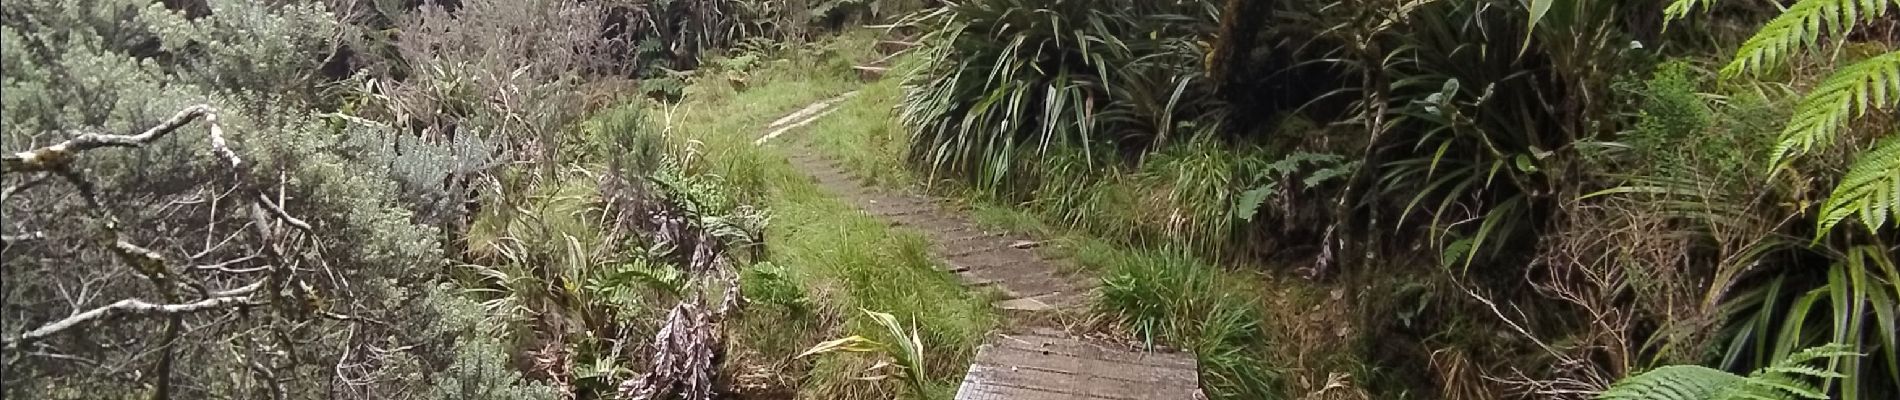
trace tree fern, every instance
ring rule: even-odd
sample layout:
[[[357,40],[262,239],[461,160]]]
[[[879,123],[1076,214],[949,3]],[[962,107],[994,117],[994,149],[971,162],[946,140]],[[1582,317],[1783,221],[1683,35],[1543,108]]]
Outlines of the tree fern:
[[[1732,61],[1722,69],[1722,76],[1731,77],[1758,72],[1779,63],[1783,57],[1817,41],[1822,33],[1838,36],[1852,30],[1856,22],[1873,19],[1884,16],[1890,4],[1897,0],[1801,0],[1766,25],[1743,44]],[[1698,0],[1679,0],[1666,11],[1672,16],[1681,7],[1680,12],[1686,14]]]
[[[1784,129],[1771,157],[1771,168],[1778,167],[1784,162],[1807,152],[1816,146],[1827,146],[1853,118],[1871,110],[1889,107],[1896,101],[1900,101],[1900,51],[1891,52],[1844,67],[1827,78],[1801,101],[1789,123]]]
[[[1815,361],[1858,355],[1842,344],[1830,344],[1811,348],[1792,354],[1773,365],[1759,369],[1747,378],[1711,368],[1691,365],[1664,366],[1641,374],[1622,379],[1597,396],[1598,400],[1694,400],[1733,399],[1827,399],[1826,391],[1814,381],[1843,378],[1839,373],[1809,365]]]
[[[1835,188],[1822,208],[1819,218],[1820,232],[1826,232],[1843,220],[1850,216],[1858,215],[1864,225],[1872,231],[1881,228],[1890,217],[1900,221],[1900,137],[1890,137],[1871,150],[1859,155],[1847,174]]]

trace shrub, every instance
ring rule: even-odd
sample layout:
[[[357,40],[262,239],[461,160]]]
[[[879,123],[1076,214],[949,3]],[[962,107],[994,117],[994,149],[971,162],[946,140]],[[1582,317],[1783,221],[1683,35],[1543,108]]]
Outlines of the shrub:
[[[916,19],[937,30],[926,36],[923,59],[930,63],[911,76],[901,115],[914,132],[908,153],[911,161],[929,170],[994,193],[1012,193],[1026,188],[1023,157],[1042,157],[1054,146],[1081,149],[1088,165],[1106,165],[1115,154],[1094,154],[1097,145],[1134,148],[1166,141],[1179,122],[1194,120],[1181,101],[1194,86],[1196,71],[1182,67],[1198,59],[1198,50],[1186,39],[1203,26],[1196,17],[1212,10],[1211,1],[1175,2],[1117,1],[1108,3],[1064,0],[986,0],[952,4]]]

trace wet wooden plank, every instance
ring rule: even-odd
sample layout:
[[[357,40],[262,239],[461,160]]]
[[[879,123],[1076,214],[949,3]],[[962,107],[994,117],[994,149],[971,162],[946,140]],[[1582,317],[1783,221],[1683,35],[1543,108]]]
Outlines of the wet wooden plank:
[[[1189,400],[1201,398],[1196,367],[1191,354],[1144,352],[1104,347],[1072,339],[1035,335],[998,335],[981,348],[957,395],[956,400]]]

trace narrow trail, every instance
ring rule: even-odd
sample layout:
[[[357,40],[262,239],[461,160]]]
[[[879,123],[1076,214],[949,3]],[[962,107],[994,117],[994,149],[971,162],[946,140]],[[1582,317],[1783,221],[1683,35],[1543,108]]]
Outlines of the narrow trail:
[[[955,398],[959,400],[1091,400],[1202,399],[1194,357],[1188,354],[1138,351],[1127,346],[1076,337],[1050,322],[1057,313],[1086,309],[1089,293],[1101,280],[1068,266],[1066,260],[1044,254],[1034,238],[988,230],[970,220],[963,209],[943,199],[866,185],[821,152],[796,144],[784,144],[791,152],[791,165],[811,176],[823,190],[875,217],[922,233],[931,243],[934,256],[969,287],[995,290],[1003,296],[994,305],[1008,316],[1004,327],[981,346]],[[772,130],[758,144],[827,115],[847,95],[814,104],[767,127]]]

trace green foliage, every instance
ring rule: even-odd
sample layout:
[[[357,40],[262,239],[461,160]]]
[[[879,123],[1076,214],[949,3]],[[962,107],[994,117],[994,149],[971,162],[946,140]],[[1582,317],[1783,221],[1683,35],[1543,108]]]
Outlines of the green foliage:
[[[1705,400],[1728,399],[1828,399],[1823,387],[1813,381],[1837,379],[1845,376],[1828,368],[1818,368],[1808,364],[1822,359],[1833,365],[1836,358],[1859,356],[1845,344],[1830,344],[1806,349],[1785,358],[1773,365],[1764,367],[1745,377],[1706,367],[1681,365],[1662,367],[1621,380],[1596,397],[1602,400]]]
[[[1786,57],[1809,46],[1814,46],[1822,34],[1842,37],[1860,23],[1880,19],[1894,2],[1890,0],[1800,0],[1764,26],[1753,36],[1741,45],[1732,61],[1721,70],[1724,77],[1732,77],[1761,72],[1779,66]],[[1671,17],[1679,17],[1694,7],[1695,0],[1677,0],[1669,9],[1683,11],[1670,13]]]
[[[1769,169],[1777,171],[1818,147],[1827,147],[1853,125],[1853,120],[1871,111],[1884,110],[1894,105],[1889,93],[1900,93],[1900,52],[1890,51],[1837,69],[1805,96],[1779,137],[1770,158]],[[1736,56],[1722,71],[1724,76],[1731,77],[1762,71],[1779,64],[1789,54],[1816,43],[1822,34],[1842,37],[1860,25],[1884,16],[1892,2],[1884,0],[1851,1],[1831,0],[1803,0],[1790,7],[1764,26],[1739,49]],[[1817,221],[1817,241],[1849,216],[1858,216],[1868,229],[1877,232],[1896,208],[1890,177],[1895,170],[1893,144],[1880,144],[1860,157],[1825,204]],[[1679,17],[1695,6],[1694,0],[1679,0],[1671,8],[1671,17]]]
[[[777,286],[769,267],[740,276],[747,295],[756,300],[803,294],[811,312],[804,316],[775,313],[752,313],[745,316],[739,337],[752,338],[741,346],[756,346],[770,364],[784,366],[785,375],[774,377],[798,388],[800,397],[848,399],[889,399],[911,389],[899,379],[870,382],[858,380],[876,361],[865,357],[819,356],[785,362],[831,332],[873,332],[883,329],[870,315],[851,310],[867,309],[914,317],[914,332],[931,356],[923,361],[932,396],[942,395],[943,387],[953,387],[996,318],[986,298],[964,289],[955,277],[936,268],[923,238],[864,215],[820,192],[808,178],[785,162],[776,141],[766,147],[752,144],[771,121],[815,102],[852,90],[860,81],[850,65],[828,58],[855,49],[869,49],[873,35],[853,35],[834,43],[815,46],[822,51],[796,52],[787,60],[769,62],[751,73],[754,85],[740,92],[723,81],[703,79],[692,81],[680,106],[646,110],[654,129],[671,146],[695,148],[689,169],[719,176],[725,182],[724,193],[754,197],[773,212],[764,236],[772,241],[764,260],[783,270],[784,296],[754,288]],[[776,140],[791,141],[809,138],[864,144],[827,135],[856,134],[865,122],[889,123],[890,103],[844,103],[847,107],[807,128]],[[881,98],[896,99],[894,85]],[[874,95],[868,89],[857,98]]]
[[[860,310],[879,326],[883,328],[883,333],[889,337],[888,342],[881,342],[856,335],[821,343],[798,355],[798,358],[836,352],[877,353],[895,360],[895,364],[891,364],[897,371],[894,375],[900,376],[912,395],[918,398],[926,398],[930,392],[924,360],[924,349],[922,340],[914,327],[907,332],[903,325],[891,314],[865,310]]]
[[[1710,368],[1691,365],[1672,365],[1662,367],[1621,380],[1601,394],[1597,398],[1601,400],[1691,400],[1714,399],[1716,394],[1725,388],[1735,386],[1747,378]]]
[[[346,112],[402,128],[429,141],[465,135],[476,135],[518,158],[551,162],[562,158],[560,153],[568,148],[563,130],[580,117],[582,99],[578,87],[585,73],[597,68],[608,59],[598,35],[604,28],[606,14],[597,4],[567,0],[467,0],[452,12],[440,4],[428,3],[402,15],[392,16],[400,39],[388,44],[393,54],[366,57],[373,68],[354,77],[359,85],[345,86],[356,100]],[[390,70],[383,75],[366,74],[377,69]]]
[[[1900,304],[1900,294],[1890,282],[1900,281],[1900,274],[1891,258],[1878,246],[1851,247],[1830,265],[1818,282],[1807,284],[1800,271],[1786,272],[1763,285],[1735,294],[1721,305],[1730,321],[1723,333],[1730,338],[1722,364],[1731,369],[1766,366],[1788,359],[1798,349],[1832,342],[1872,356],[1831,362],[1828,368],[1845,375],[1831,385],[1843,399],[1881,398],[1893,389],[1883,382],[1894,382],[1900,376],[1893,350],[1895,342],[1894,327],[1900,324],[1892,310],[1895,304]]]
[[[1885,140],[1871,149],[1861,153],[1822,206],[1817,217],[1820,231],[1828,232],[1837,224],[1850,216],[1855,216],[1869,231],[1876,231],[1884,227],[1889,218],[1900,221],[1900,137],[1893,137]]]
[[[1300,190],[1297,188],[1312,189],[1329,182],[1340,180],[1358,168],[1359,161],[1345,162],[1343,155],[1302,152],[1294,152],[1258,168],[1252,181],[1259,182],[1257,186],[1241,194],[1235,202],[1234,216],[1242,220],[1252,221],[1262,205],[1271,199],[1289,191]],[[1285,183],[1293,181],[1300,182],[1298,186]]]
[[[1652,77],[1645,82],[1641,94],[1643,98],[1633,138],[1628,141],[1632,147],[1649,151],[1645,154],[1664,158],[1652,162],[1658,165],[1687,165],[1691,162],[1680,149],[1671,147],[1690,142],[1699,135],[1704,135],[1713,124],[1712,112],[1701,98],[1699,80],[1691,64],[1683,61],[1675,61],[1658,66]]]
[[[441,400],[460,399],[482,400],[557,399],[558,395],[553,388],[535,383],[524,383],[520,373],[510,367],[509,356],[492,338],[472,337],[457,342],[453,360],[431,386],[424,398]]]
[[[1198,115],[1179,100],[1195,96],[1197,71],[1189,68],[1199,57],[1197,47],[1187,39],[1199,20],[1195,16],[1212,8],[1211,1],[1157,2],[1120,0],[1108,3],[1059,0],[986,0],[954,4],[917,19],[935,30],[922,39],[927,45],[920,57],[930,63],[912,74],[901,117],[913,130],[909,157],[930,171],[967,182],[983,190],[1005,193],[1018,189],[1024,175],[1022,157],[1040,157],[1056,146],[1080,148],[1089,166],[1107,160],[1089,151],[1099,144],[1165,143],[1177,125]]]
[[[244,162],[235,170],[213,153],[203,125],[193,123],[145,147],[87,152],[80,172],[100,190],[102,204],[95,209],[64,184],[52,183],[9,195],[4,208],[9,236],[24,228],[49,233],[41,244],[7,243],[5,322],[10,334],[124,298],[162,302],[173,289],[146,283],[108,246],[99,246],[102,210],[125,226],[131,240],[156,251],[201,290],[228,290],[269,280],[279,286],[246,310],[213,310],[180,317],[189,333],[169,342],[154,332],[166,331],[164,319],[133,316],[50,339],[46,344],[79,358],[49,358],[8,350],[5,397],[43,398],[77,387],[86,392],[149,395],[157,379],[172,380],[172,398],[251,397],[282,389],[286,398],[419,397],[425,368],[441,353],[426,345],[345,370],[334,368],[339,360],[439,339],[421,328],[439,312],[413,301],[447,263],[433,213],[443,210],[441,179],[470,161],[440,156],[467,152],[443,142],[403,141],[385,124],[338,123],[313,111],[317,91],[311,77],[339,28],[322,3],[213,1],[210,15],[190,19],[148,1],[11,1],[0,4],[1,102],[6,152],[19,151],[71,138],[73,132],[136,133],[192,104],[205,103],[215,110],[228,147]],[[272,204],[313,227],[306,232],[291,225],[251,219],[253,191],[268,193]],[[58,290],[81,287],[89,294],[63,300]],[[162,375],[155,366],[162,357],[175,360]],[[9,175],[5,186],[16,187],[20,177]],[[283,233],[267,239],[257,229]],[[93,368],[101,362],[125,368]]]
[[[779,306],[794,314],[803,314],[809,312],[811,304],[803,286],[789,269],[770,262],[760,262],[744,270],[741,277],[742,292],[747,295],[747,300],[755,303]]]
[[[306,86],[329,52],[333,51],[331,40],[345,30],[324,4],[313,2],[292,2],[276,5],[247,1],[207,0],[211,14],[200,18],[188,19],[185,12],[162,9],[162,4],[150,3],[150,11],[138,14],[142,22],[149,24],[162,52],[192,55],[181,59],[181,65],[203,75],[207,86],[227,90],[271,92],[309,90]],[[274,40],[235,40],[234,31],[255,37],[268,37]]]
[[[1274,372],[1261,359],[1262,320],[1256,305],[1258,300],[1233,277],[1180,253],[1155,253],[1094,247],[1081,249],[1081,262],[1104,268],[1105,277],[1099,306],[1115,315],[1141,339],[1150,345],[1167,344],[1190,350],[1200,359],[1203,386],[1212,398],[1231,399],[1271,398],[1275,392]]]
[[[1797,107],[1794,115],[1782,132],[1770,160],[1769,168],[1780,168],[1783,163],[1808,153],[1818,146],[1827,146],[1845,130],[1853,119],[1869,112],[1891,107],[1900,100],[1900,52],[1892,52],[1852,64],[1836,71],[1805,96]]]
[[[1558,177],[1572,172],[1575,143],[1606,133],[1608,111],[1601,102],[1557,100],[1608,91],[1611,76],[1630,61],[1619,54],[1629,41],[1611,22],[1626,5],[1613,1],[1473,1],[1405,3],[1390,14],[1379,8],[1347,9],[1327,20],[1336,23],[1305,28],[1326,31],[1313,42],[1339,46],[1325,61],[1361,76],[1363,84],[1339,89],[1355,93],[1344,122],[1369,132],[1363,153],[1346,155],[1364,162],[1347,182],[1334,215],[1379,215],[1396,206],[1398,215],[1380,218],[1376,227],[1342,223],[1352,237],[1373,240],[1386,229],[1420,229],[1406,223],[1425,218],[1426,240],[1454,265],[1483,265],[1514,254],[1510,249],[1534,248],[1536,219],[1550,212],[1555,204],[1546,197],[1564,185]],[[1470,37],[1487,37],[1493,40],[1471,42]]]

